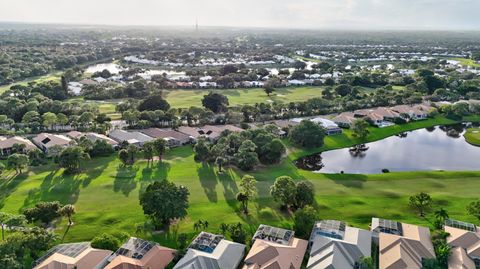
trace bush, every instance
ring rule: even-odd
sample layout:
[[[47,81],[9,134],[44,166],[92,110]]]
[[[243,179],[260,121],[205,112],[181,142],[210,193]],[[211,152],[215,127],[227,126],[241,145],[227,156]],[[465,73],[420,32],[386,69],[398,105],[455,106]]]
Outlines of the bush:
[[[382,173],[389,173],[390,172],[389,169],[384,168],[383,170],[382,168]]]
[[[259,210],[258,215],[263,219],[271,219],[275,218],[276,213],[271,208],[267,207],[268,208],[263,208]]]
[[[114,252],[120,247],[121,243],[119,239],[113,235],[111,234],[104,233],[104,234],[95,237],[91,242],[91,247],[94,248],[101,249],[110,250]]]

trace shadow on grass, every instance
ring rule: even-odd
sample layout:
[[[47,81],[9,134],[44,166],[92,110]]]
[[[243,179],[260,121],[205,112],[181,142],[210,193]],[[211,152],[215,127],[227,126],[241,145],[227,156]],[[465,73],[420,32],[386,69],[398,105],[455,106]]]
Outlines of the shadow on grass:
[[[337,184],[343,185],[344,186],[348,188],[359,188],[359,189],[363,188],[363,184],[367,181],[367,177],[366,175],[356,174],[324,174],[325,177],[331,180]]]
[[[0,179],[0,208],[3,208],[6,197],[7,198],[13,193],[14,193],[18,186],[21,182],[28,178],[28,172],[25,172],[21,174],[18,174],[14,171],[12,171],[8,173],[4,173]]]
[[[41,201],[58,201],[62,204],[74,204],[77,202],[80,192],[80,187],[87,187],[92,181],[100,176],[108,165],[108,159],[97,159],[89,162],[83,167],[89,167],[83,169],[84,173],[72,174],[67,174],[61,171],[56,167],[46,176],[39,187],[30,190],[27,197],[24,202],[23,209],[32,206]]]
[[[22,209],[28,208],[33,206],[37,203],[41,201],[58,201],[62,204],[75,204],[78,199],[80,191],[80,187],[82,184],[82,180],[80,175],[66,175],[58,171],[60,170],[55,170],[48,174],[44,179],[40,186],[36,188],[30,190],[27,197],[24,202]]]
[[[117,169],[117,173],[114,180],[113,189],[116,192],[122,192],[127,198],[130,193],[130,192],[136,188],[137,184],[136,180],[135,180],[137,172],[138,172],[138,167],[130,166],[119,166]]]
[[[218,184],[217,177],[217,176],[214,171],[214,166],[210,164],[206,163],[202,163],[200,167],[197,168],[197,173],[199,177],[201,185],[207,197],[210,202],[215,202],[215,204],[218,200],[216,188],[217,182]]]
[[[171,167],[170,163],[164,161],[160,162],[155,161],[157,162],[154,162],[142,169],[141,177],[140,182],[141,186],[140,189],[140,193],[143,193],[149,184],[156,181],[160,181],[167,180]]]

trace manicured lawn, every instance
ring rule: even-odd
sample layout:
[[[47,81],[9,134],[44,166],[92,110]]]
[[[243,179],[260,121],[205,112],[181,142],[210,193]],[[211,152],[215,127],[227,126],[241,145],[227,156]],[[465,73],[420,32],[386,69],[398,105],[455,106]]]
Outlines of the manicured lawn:
[[[452,60],[459,61],[461,65],[466,66],[475,67],[479,68],[480,67],[480,63],[478,63],[472,59],[458,58],[454,58],[450,60]]]
[[[469,128],[464,135],[465,140],[469,143],[473,145],[480,146],[480,128]]]
[[[244,89],[231,89],[199,90],[172,90],[166,91],[166,98],[172,107],[183,108],[187,108],[193,106],[201,107],[202,105],[201,101],[204,95],[211,91],[222,93],[228,97],[231,106],[260,103],[273,102],[273,101],[283,103],[303,101],[316,97],[321,97],[321,93],[324,87],[312,87],[309,86],[305,87],[293,87],[277,89],[269,98],[262,88]]]
[[[49,74],[42,76],[34,77],[23,80],[23,81],[7,85],[0,86],[0,94],[8,90],[11,86],[18,85],[26,85],[30,82],[36,81],[34,82],[40,83],[53,80],[59,81],[60,79],[60,72],[56,72],[54,73]]]
[[[232,168],[220,174],[215,166],[194,162],[191,145],[170,150],[167,154],[163,163],[156,162],[148,168],[145,161],[139,161],[131,168],[122,168],[115,156],[95,159],[85,162],[85,173],[75,176],[65,176],[53,166],[34,168],[28,174],[0,180],[0,207],[2,211],[20,212],[40,201],[58,200],[63,203],[74,203],[78,212],[74,217],[75,224],[67,234],[65,241],[77,241],[88,240],[98,234],[118,230],[149,239],[153,239],[168,246],[176,247],[175,238],[177,233],[186,232],[192,237],[197,233],[193,229],[193,222],[200,219],[209,221],[209,231],[218,233],[218,228],[221,223],[243,222],[252,233],[260,223],[286,227],[292,227],[292,217],[287,213],[280,211],[278,204],[270,198],[269,188],[277,176],[288,175],[297,180],[309,180],[315,187],[319,218],[344,220],[355,226],[367,228],[372,217],[383,217],[416,224],[429,225],[431,214],[425,219],[419,218],[408,206],[408,196],[424,190],[433,196],[435,207],[443,207],[448,210],[451,217],[472,222],[479,222],[465,213],[465,205],[478,198],[478,189],[480,189],[480,172],[415,172],[372,175],[333,175],[313,173],[296,169],[292,162],[296,157],[315,151],[290,148],[290,155],[278,165],[263,167],[249,173],[257,178],[258,196],[255,202],[250,204],[251,215],[245,216],[241,213],[235,196],[238,190],[239,180],[244,173]],[[137,226],[145,222],[145,218],[138,201],[139,194],[151,181],[164,179],[184,185],[190,190],[190,205],[188,217],[172,227],[165,233],[135,233]],[[379,139],[397,132],[438,124],[453,123],[443,118],[437,118],[428,121],[416,122],[412,124],[382,129],[373,129],[369,139]],[[326,138],[326,145],[320,150],[326,150],[349,145],[359,142],[351,139],[351,134],[346,131],[346,135]],[[57,224],[57,232],[61,234],[66,227],[66,221]]]

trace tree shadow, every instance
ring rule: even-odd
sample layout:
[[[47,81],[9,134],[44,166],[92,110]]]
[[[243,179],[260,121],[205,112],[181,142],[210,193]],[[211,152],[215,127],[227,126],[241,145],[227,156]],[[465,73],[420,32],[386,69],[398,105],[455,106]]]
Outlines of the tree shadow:
[[[101,176],[104,171],[108,166],[111,160],[111,158],[97,158],[94,160],[89,161],[89,164],[85,170],[85,167],[82,174],[86,176],[82,179],[82,185],[83,187],[87,187],[91,182],[93,180]],[[93,163],[95,165],[92,167]]]
[[[135,180],[138,170],[138,168],[133,166],[120,166],[117,168],[117,172],[115,176],[113,187],[114,192],[120,192],[126,196],[127,198],[130,193],[130,192],[136,188],[137,184],[136,180]]]
[[[5,173],[4,173],[0,179],[0,208],[3,208],[4,206],[5,199],[9,197],[11,194],[15,192],[19,184],[29,177],[27,172],[20,174],[15,173],[17,172],[11,171],[11,172]]]
[[[218,200],[216,188],[217,183],[217,176],[214,171],[213,165],[205,163],[201,163],[203,164],[201,166],[197,168],[197,173],[199,177],[201,185],[202,186],[207,197],[210,202],[215,202],[215,204]]]
[[[226,170],[221,173],[217,173],[218,178],[223,187],[224,191],[224,196],[227,203],[232,208],[237,211],[238,209],[238,204],[236,198],[237,193],[239,192],[238,187],[234,179],[234,177],[233,173],[231,169],[227,169],[229,170]]]
[[[80,175],[66,175],[58,171],[60,170],[55,170],[48,174],[44,179],[39,187],[30,190],[24,202],[22,209],[30,207],[41,201],[58,201],[62,204],[75,204],[78,199],[80,191],[80,187],[82,184],[83,180]]]
[[[140,181],[141,186],[140,189],[140,193],[143,193],[148,185],[153,182],[167,180],[171,167],[170,163],[163,161],[161,162],[154,162],[142,169],[142,173]]]
[[[366,175],[356,174],[322,174],[326,177],[334,182],[334,183],[342,185],[348,188],[359,188],[359,189],[363,188],[363,184],[367,181],[367,177]]]

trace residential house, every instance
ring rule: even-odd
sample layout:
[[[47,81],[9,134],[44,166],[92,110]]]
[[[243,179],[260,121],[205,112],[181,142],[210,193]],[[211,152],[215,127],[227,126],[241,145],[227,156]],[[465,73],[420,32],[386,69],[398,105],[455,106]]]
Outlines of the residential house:
[[[405,119],[419,120],[426,119],[432,109],[432,107],[425,105],[398,105],[393,107],[392,106],[392,110],[397,112],[398,113]]]
[[[423,259],[435,259],[435,254],[434,249],[430,237],[430,232],[429,228],[382,219],[377,218],[373,218],[371,228],[373,240],[379,245],[379,269],[421,269]]]
[[[32,139],[33,143],[43,151],[47,153],[48,153],[51,148],[54,147],[58,147],[63,148],[67,147],[73,143],[73,140],[68,137],[64,135],[56,134],[44,133],[40,133]]]
[[[18,136],[13,136],[15,137],[5,138],[3,136],[1,140],[0,138],[0,155],[3,156],[8,156],[13,153],[12,152],[14,144],[25,145],[24,151],[19,153],[25,153],[29,151],[30,150],[38,148],[29,140],[25,138]]]
[[[94,142],[98,140],[103,140],[115,148],[116,147],[117,147],[119,143],[116,141],[110,138],[105,135],[92,132],[89,132],[85,134],[85,138],[86,136],[90,141]]]
[[[328,119],[323,118],[319,117],[315,117],[317,118],[312,118],[311,121],[321,125],[325,130],[327,135],[331,135],[340,134],[342,133],[342,129],[334,122]]]
[[[92,132],[83,133],[83,132],[74,131],[70,131],[64,135],[73,139],[80,139],[81,137],[85,137],[93,143],[98,140],[103,140],[107,142],[109,144],[114,147],[117,147],[119,143],[111,138],[110,138],[105,135]]]
[[[244,261],[244,265],[243,269],[267,269],[271,268],[282,269],[300,269],[308,244],[306,240],[299,239],[294,237],[294,232],[289,230],[264,225],[260,225],[253,238],[254,242]]]
[[[69,82],[68,85],[68,91],[72,94],[76,96],[79,96],[81,94],[82,88],[83,85],[81,83],[77,82]]]
[[[199,88],[217,88],[217,83],[215,82],[199,82],[198,84]]]
[[[223,236],[204,232],[201,232],[189,246],[187,252],[181,260],[175,265],[173,269],[191,269],[195,268],[208,269],[236,269],[240,264],[245,252],[245,245],[225,240]]]
[[[112,251],[107,250],[95,249],[91,247],[89,242],[81,242],[83,243],[62,244],[58,245],[51,249],[43,256],[33,263],[33,269],[92,269],[101,268],[101,265],[109,258],[112,253]]]
[[[111,138],[119,143],[126,142],[129,144],[134,145],[140,147],[146,142],[152,141],[155,139],[142,133],[137,131],[131,131],[131,132],[123,130],[117,129],[111,131],[108,135]]]
[[[447,242],[452,248],[452,252],[448,263],[449,269],[471,269],[480,268],[480,228],[473,224],[449,219],[447,219],[444,228],[445,232],[449,234]]]
[[[330,120],[324,118],[318,117],[314,117],[316,118],[309,118],[311,119],[305,118],[297,118],[290,120],[293,122],[299,123],[304,120],[309,120],[320,125],[325,129],[325,133],[328,135],[342,134],[342,129],[334,122]]]
[[[202,127],[179,126],[178,130],[179,132],[186,135],[190,137],[192,141],[196,141],[198,138],[203,137],[207,139],[212,141],[216,141],[220,136],[223,131],[228,130],[232,132],[240,132],[245,131],[238,127],[231,125],[206,125]]]
[[[191,142],[191,138],[187,135],[177,131],[170,129],[149,128],[149,129],[140,130],[140,133],[141,132],[151,137],[156,138],[161,138],[165,140],[167,144],[168,147],[175,147],[187,144]]]
[[[124,244],[111,256],[110,256],[104,269],[162,269],[166,268],[175,257],[176,250],[164,247],[156,243],[133,237],[132,237]]]
[[[207,131],[209,130],[217,133],[221,133],[227,130],[233,132],[240,132],[245,131],[241,128],[237,127],[236,126],[227,124],[228,125],[206,125],[200,128]]]
[[[322,269],[326,268],[335,269],[354,269],[359,268],[362,258],[371,256],[371,251],[372,233],[366,230],[350,227],[343,222],[335,220],[324,220],[315,223],[309,242],[310,248],[310,252],[307,269]]]
[[[84,133],[78,131],[72,130],[74,131],[67,132],[65,135],[70,138],[73,139],[78,139],[84,136]]]
[[[304,81],[298,80],[289,80],[288,83],[289,85],[294,86],[304,86],[306,83]]]
[[[376,109],[364,109],[360,110],[356,110],[353,115],[357,118],[363,118],[367,120],[377,127],[384,127],[389,126],[394,124],[389,122],[383,117],[385,116],[382,115],[377,113]]]
[[[338,125],[339,127],[346,128],[350,128],[356,119],[355,116],[353,112],[343,112],[333,118],[332,121]]]
[[[95,85],[99,83],[94,80],[90,79],[85,79],[78,82],[83,85]]]

